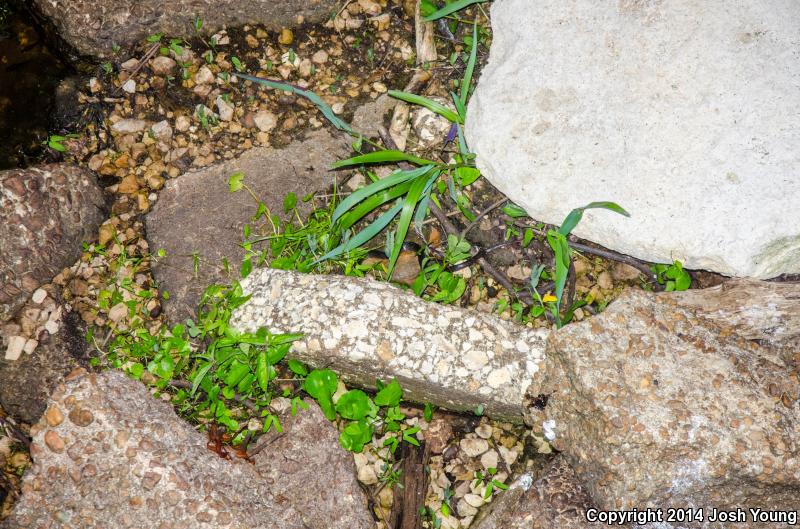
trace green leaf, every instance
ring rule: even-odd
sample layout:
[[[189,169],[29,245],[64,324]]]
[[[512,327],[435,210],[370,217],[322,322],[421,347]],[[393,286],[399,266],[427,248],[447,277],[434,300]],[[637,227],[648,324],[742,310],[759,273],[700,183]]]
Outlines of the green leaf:
[[[240,278],[244,278],[248,277],[252,270],[253,266],[251,257],[247,257],[247,258],[243,260],[240,271]]]
[[[507,203],[504,207],[500,209],[506,214],[513,218],[527,217],[528,215],[526,211],[521,207],[511,202]]]
[[[423,19],[426,21],[434,21],[458,11],[476,3],[482,2],[487,0],[457,0],[449,4]]]
[[[132,364],[129,368],[128,372],[132,378],[139,380],[144,372],[144,366],[140,363],[137,362]]]
[[[399,405],[402,398],[403,392],[401,386],[394,378],[390,383],[380,390],[376,395],[374,401],[376,405],[386,407],[393,407]]]
[[[569,270],[571,255],[571,251],[565,235],[550,229],[547,234],[548,243],[554,251],[556,268],[555,273],[555,295],[557,299],[555,306],[556,323],[560,327],[561,325],[559,313],[561,302]]]
[[[339,414],[346,419],[357,420],[363,419],[367,416],[371,409],[369,397],[362,390],[354,389],[343,394],[336,403],[336,409]]]
[[[304,382],[303,388],[308,394],[314,398],[318,398],[319,395],[326,391],[330,396],[337,391],[338,381],[336,374],[332,371],[328,369],[315,369],[309,374]]]
[[[262,390],[262,391],[266,391],[268,386],[269,380],[269,366],[266,351],[261,351],[257,357],[256,376],[257,381]]]
[[[436,165],[436,162],[429,160],[416,157],[397,150],[383,150],[369,153],[338,161],[331,165],[333,169],[363,164],[384,163],[388,163],[402,161],[406,161],[416,165]]]
[[[582,218],[584,211],[588,209],[605,209],[630,217],[630,214],[620,206],[613,202],[604,201],[600,202],[593,202],[582,207],[574,209],[567,216],[558,231],[564,235],[569,235]]]
[[[346,242],[338,246],[315,261],[314,264],[333,258],[350,251],[362,245],[374,237],[387,226],[400,211],[402,207],[403,203],[399,203],[383,214],[363,230]]]
[[[228,184],[230,192],[235,192],[241,190],[243,187],[243,180],[245,176],[243,172],[239,171],[240,172],[236,172],[229,177]]]
[[[422,167],[406,171],[399,171],[392,174],[369,185],[359,189],[352,193],[339,203],[334,211],[331,221],[333,224],[348,210],[368,197],[374,195],[378,192],[413,179],[425,173],[433,167],[432,165],[427,165]]]
[[[284,212],[289,213],[293,209],[294,209],[297,203],[297,197],[295,193],[291,192],[285,197],[283,204]]]
[[[459,183],[462,187],[466,187],[476,181],[481,176],[481,172],[477,168],[469,167],[458,167],[455,171],[457,178],[458,176]]]
[[[209,370],[213,367],[213,363],[209,362],[203,367],[198,371],[193,380],[190,396],[194,396],[198,387],[199,387],[206,376]]]
[[[305,376],[308,374],[308,370],[306,366],[301,362],[294,359],[290,359],[287,363],[290,370],[294,373],[300,376]]]
[[[351,452],[360,453],[363,449],[365,444],[371,441],[374,428],[363,419],[356,422],[352,422],[345,427],[341,434],[339,439],[342,447]]]
[[[238,360],[232,362],[224,379],[225,384],[229,386],[235,386],[241,381],[250,370],[250,366],[249,365]]]
[[[338,222],[340,229],[345,230],[353,225],[360,220],[366,215],[374,211],[379,207],[397,198],[407,194],[414,180],[401,183],[391,188],[376,193],[363,200],[340,218]]]
[[[391,255],[389,257],[388,273],[390,280],[393,274],[394,268],[398,259],[415,210],[421,195],[428,186],[432,184],[433,179],[439,176],[437,171],[431,176],[423,175],[414,180],[407,194],[398,220],[394,244]]]
[[[388,95],[395,98],[414,104],[420,105],[445,118],[454,123],[463,124],[463,119],[455,112],[441,103],[419,95],[407,92],[393,90],[389,90]]]

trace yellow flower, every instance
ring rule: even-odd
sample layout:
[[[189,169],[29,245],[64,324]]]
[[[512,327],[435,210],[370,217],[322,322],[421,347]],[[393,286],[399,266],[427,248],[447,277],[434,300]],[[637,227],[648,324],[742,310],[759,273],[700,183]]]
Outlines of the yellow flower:
[[[557,299],[554,295],[550,294],[546,294],[542,299],[544,303],[551,302],[555,302],[558,300]]]

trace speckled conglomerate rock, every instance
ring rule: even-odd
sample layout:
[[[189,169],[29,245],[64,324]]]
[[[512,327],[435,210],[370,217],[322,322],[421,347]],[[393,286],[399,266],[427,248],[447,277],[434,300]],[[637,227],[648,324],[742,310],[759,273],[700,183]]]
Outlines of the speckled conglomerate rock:
[[[318,22],[326,20],[336,10],[337,0],[173,0],[166,2],[158,0],[35,0],[33,4],[37,10],[53,23],[61,37],[81,54],[100,57],[110,56],[114,44],[124,47],[134,44],[152,34],[161,33],[176,37],[183,36],[190,37],[195,34],[194,24],[197,19],[203,21],[203,32],[215,31],[226,25],[262,24],[271,30],[279,30],[285,26],[295,26],[299,21]]]
[[[41,421],[32,430],[31,455],[35,463],[24,477],[22,496],[1,528],[66,528],[241,529],[366,529],[374,527],[363,493],[356,482],[352,457],[338,446],[338,433],[315,406],[300,412],[297,419],[283,418],[287,441],[281,446],[277,442],[255,455],[255,466],[236,458],[226,461],[207,449],[205,436],[177,417],[168,403],[154,399],[142,384],[114,371],[97,375],[78,370],[68,375],[66,385],[55,392]]]
[[[558,455],[545,467],[537,478],[527,474],[518,477],[509,490],[504,492],[490,504],[489,510],[481,520],[475,525],[475,529],[582,529],[586,527],[598,527],[601,525],[587,522],[586,511],[594,506],[587,491],[581,484],[564,456]]]
[[[538,395],[550,395],[545,407],[530,405],[525,419],[540,432],[544,421],[554,421],[554,447],[564,453],[600,508],[612,509],[666,507],[797,509],[800,496],[800,379],[797,368],[765,341],[757,342],[753,337],[781,327],[785,336],[796,334],[798,303],[789,308],[800,291],[800,284],[762,288],[748,280],[709,290],[708,297],[717,301],[704,305],[698,301],[703,294],[655,294],[632,290],[625,292],[601,315],[554,332],[548,340],[544,374],[529,387],[527,399],[531,404]],[[780,291],[784,300],[754,299],[730,293],[739,287],[751,292]],[[763,314],[779,314],[776,305],[796,314],[773,320]],[[758,527],[751,523],[735,527]],[[720,305],[725,298],[731,302],[726,306]]]
[[[79,257],[82,250],[81,242],[92,239],[103,217],[104,197],[91,172],[74,166],[52,164],[31,168],[0,171],[0,322],[8,321],[37,288]]]
[[[481,404],[487,415],[517,421],[522,419],[524,389],[536,377],[542,363],[546,331],[528,328],[494,316],[460,308],[427,302],[388,283],[338,276],[318,276],[271,269],[258,269],[242,282],[244,292],[253,295],[250,300],[234,312],[231,324],[239,329],[253,331],[264,326],[274,333],[304,333],[289,354],[315,367],[331,367],[348,383],[373,388],[377,378],[386,381],[396,378],[403,388],[405,398],[459,411],[471,411]]]

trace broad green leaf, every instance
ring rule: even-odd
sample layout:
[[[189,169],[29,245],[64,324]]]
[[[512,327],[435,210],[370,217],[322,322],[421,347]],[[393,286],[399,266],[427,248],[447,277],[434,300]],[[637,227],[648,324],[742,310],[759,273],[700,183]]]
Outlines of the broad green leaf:
[[[385,163],[402,161],[406,161],[416,165],[436,165],[436,162],[429,160],[416,157],[397,150],[382,150],[353,157],[348,159],[338,161],[331,165],[332,169],[357,165],[379,163]]]
[[[302,388],[317,401],[322,412],[329,421],[336,420],[336,410],[333,405],[332,395],[336,392],[336,388],[338,381],[334,372],[329,369],[316,369],[307,376]]]
[[[131,365],[128,370],[129,374],[135,379],[140,379],[144,371],[144,366],[140,363],[136,362]]]
[[[481,176],[481,172],[477,168],[469,167],[458,167],[455,171],[457,176],[459,180],[459,184],[463,187],[465,187],[475,182]]]
[[[274,365],[281,361],[287,354],[291,347],[291,343],[286,343],[278,346],[274,346],[269,350],[268,355],[268,361],[270,365]]]
[[[245,278],[248,277],[253,268],[252,261],[251,257],[247,257],[247,258],[243,260],[240,271],[241,278]]]
[[[426,21],[434,21],[458,11],[476,3],[482,2],[487,0],[457,0],[449,4],[423,19]]]
[[[502,207],[501,211],[513,218],[527,217],[528,215],[526,211],[521,207],[511,202]]]
[[[250,366],[249,365],[238,360],[234,360],[230,365],[224,379],[225,384],[229,386],[235,386],[241,381],[250,370]]]
[[[310,373],[304,382],[303,388],[312,397],[317,398],[323,392],[327,392],[328,395],[333,395],[336,391],[338,384],[338,380],[336,374],[332,371],[328,369],[316,369]]]
[[[389,90],[388,95],[404,101],[422,106],[443,117],[454,123],[463,124],[463,119],[455,112],[441,103],[419,95],[411,93],[394,90]]]
[[[352,420],[360,420],[367,416],[371,408],[369,397],[362,390],[354,389],[343,394],[336,403],[336,411],[343,417]]]
[[[245,176],[243,172],[239,171],[240,172],[236,172],[229,177],[228,184],[230,192],[235,192],[241,190],[243,187],[243,180]]]
[[[290,359],[287,363],[290,370],[294,373],[300,376],[305,376],[308,374],[308,370],[306,366],[301,362],[294,359]]]
[[[376,405],[386,407],[392,407],[396,406],[400,403],[403,393],[402,388],[395,378],[376,394],[374,401]]]
[[[291,191],[285,198],[283,204],[284,212],[287,213],[294,209],[297,203],[297,195]]]
[[[340,436],[340,443],[342,447],[351,452],[360,453],[363,449],[365,444],[371,441],[374,428],[363,419],[356,422],[352,422],[345,427]]]

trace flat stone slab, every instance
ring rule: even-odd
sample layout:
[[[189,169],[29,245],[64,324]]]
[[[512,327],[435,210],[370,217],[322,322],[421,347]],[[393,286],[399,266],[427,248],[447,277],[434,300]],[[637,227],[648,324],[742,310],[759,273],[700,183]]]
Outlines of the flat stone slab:
[[[536,376],[544,359],[543,353],[547,331],[528,328],[495,316],[455,307],[427,302],[388,283],[338,276],[310,275],[264,268],[253,271],[242,283],[244,292],[253,295],[250,300],[234,312],[231,325],[244,331],[254,331],[263,326],[275,333],[303,333],[303,338],[295,342],[290,355],[314,367],[330,367],[349,383],[369,388],[374,387],[376,378],[386,382],[396,378],[403,388],[405,397],[418,402],[426,402],[455,411],[473,411],[481,404],[487,415],[517,421],[521,420],[523,391]]]
[[[710,270],[727,275],[766,278],[800,271],[800,149],[800,11],[795,0],[715,0],[598,2],[593,0],[560,1],[497,0],[492,3],[493,40],[490,57],[468,109],[466,136],[484,176],[537,220],[559,225],[571,209],[600,200],[615,201],[632,214],[630,218],[599,210],[588,212],[574,234],[641,259],[659,262],[682,261],[687,268]]]
[[[244,182],[266,206],[272,214],[283,216],[283,200],[291,191],[298,196],[299,209],[308,209],[308,205],[299,200],[309,192],[324,189],[334,181],[334,174],[329,171],[330,164],[350,153],[349,144],[343,136],[335,136],[325,130],[312,131],[304,140],[294,142],[283,148],[264,147],[251,149],[235,159],[185,174],[168,182],[159,195],[158,201],[146,218],[147,239],[153,254],[163,247],[166,257],[154,259],[153,272],[162,289],[171,295],[164,305],[166,315],[176,322],[194,316],[201,293],[212,283],[226,284],[233,278],[238,278],[240,264],[246,255],[241,246],[244,225],[250,223],[257,210],[257,202],[245,189],[231,194],[228,185],[229,176],[237,172],[244,172]],[[222,265],[224,257],[230,263],[231,275],[225,273]],[[194,254],[199,261],[196,271]]]

